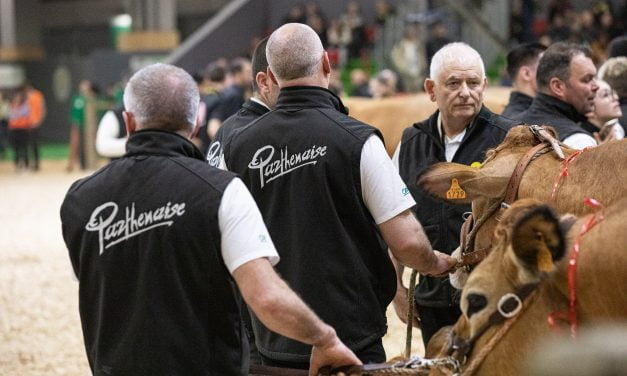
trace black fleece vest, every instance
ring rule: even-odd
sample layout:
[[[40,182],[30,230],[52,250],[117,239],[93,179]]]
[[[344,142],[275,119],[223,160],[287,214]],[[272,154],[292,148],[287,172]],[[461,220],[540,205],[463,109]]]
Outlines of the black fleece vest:
[[[383,336],[386,331],[385,310],[395,291],[394,272],[385,247],[374,221],[363,202],[360,179],[360,161],[363,144],[373,134],[380,135],[377,130],[345,115],[345,110],[338,97],[327,90],[314,87],[293,87],[281,91],[275,111],[270,112],[236,133],[225,149],[225,159],[229,169],[241,175],[259,206],[281,258],[277,270],[322,319],[335,328],[341,340],[354,350],[363,348]],[[280,336],[270,331],[255,319],[254,323],[259,351],[265,356],[278,360],[308,362],[311,347]]]
[[[239,314],[240,301],[235,292],[235,286],[221,256],[218,211],[224,190],[234,177],[232,173],[218,170],[207,165],[201,152],[187,140],[177,134],[159,131],[139,131],[128,139],[126,156],[112,162],[93,175],[77,182],[70,188],[61,209],[64,239],[68,247],[73,267],[80,281],[79,306],[87,355],[94,375],[246,375],[248,370],[247,351]]]
[[[460,230],[463,222],[463,214],[471,210],[470,205],[455,205],[436,199],[417,185],[418,176],[437,162],[445,162],[445,148],[437,127],[438,111],[429,118],[408,128],[403,132],[399,157],[399,172],[417,203],[414,210],[425,231],[434,249],[450,254],[458,247]],[[469,165],[475,162],[482,162],[488,149],[495,147],[503,140],[507,132],[516,122],[495,114],[483,106],[468,128],[460,146],[453,158],[453,162]],[[416,301],[423,306],[436,307],[447,307],[458,303],[458,291],[451,287],[447,278],[426,277],[421,276],[416,292]]]

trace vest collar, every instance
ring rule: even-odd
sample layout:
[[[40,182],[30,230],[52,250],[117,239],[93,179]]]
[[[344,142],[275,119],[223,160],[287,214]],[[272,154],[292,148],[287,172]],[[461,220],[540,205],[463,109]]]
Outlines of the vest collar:
[[[158,155],[172,157],[183,156],[198,159],[205,162],[203,154],[191,141],[176,133],[167,131],[152,129],[138,131],[130,136],[126,145],[126,157],[140,155]]]
[[[345,114],[349,113],[339,97],[327,89],[315,86],[293,86],[291,87],[282,88],[279,95],[276,108],[281,109],[293,107],[305,108],[322,107],[332,108]]]
[[[556,112],[569,119],[576,123],[585,121],[588,119],[584,115],[580,114],[572,105],[557,98],[553,96],[542,93],[538,93],[534,99],[534,103],[539,107],[547,110],[552,112]]]

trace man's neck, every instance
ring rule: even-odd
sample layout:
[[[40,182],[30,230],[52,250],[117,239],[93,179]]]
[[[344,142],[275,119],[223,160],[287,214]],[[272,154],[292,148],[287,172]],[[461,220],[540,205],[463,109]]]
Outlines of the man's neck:
[[[280,88],[298,86],[312,86],[321,87],[327,89],[329,85],[329,81],[327,77],[320,75],[313,75],[315,76],[303,77],[291,80],[281,81],[279,83]]]
[[[444,134],[450,138],[454,137],[465,130],[470,123],[474,117],[469,119],[460,119],[448,118],[443,114],[441,114],[441,123]]]
[[[524,83],[519,83],[513,82],[513,87],[514,91],[517,91],[531,97],[535,97],[536,93],[536,92],[530,84]]]

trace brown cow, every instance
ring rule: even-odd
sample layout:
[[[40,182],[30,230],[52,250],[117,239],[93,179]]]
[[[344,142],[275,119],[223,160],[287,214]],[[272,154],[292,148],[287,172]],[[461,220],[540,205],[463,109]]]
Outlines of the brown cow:
[[[547,319],[552,313],[568,312],[569,298],[568,266],[573,254],[574,244],[584,225],[590,223],[591,217],[603,218],[585,234],[581,238],[576,267],[576,318],[580,326],[599,324],[603,322],[627,320],[627,247],[627,228],[625,224],[627,213],[627,200],[621,200],[612,206],[574,221],[572,217],[560,220],[552,208],[536,200],[527,199],[517,201],[505,213],[495,232],[495,247],[488,257],[471,273],[462,293],[462,316],[454,328],[466,340],[475,335],[479,336],[463,367],[464,375],[522,375],[530,351],[541,341],[556,334],[549,326]],[[494,324],[481,335],[481,329],[497,309],[500,299],[510,293],[520,293],[525,285],[534,286],[517,315],[507,331],[502,332],[505,323]],[[504,311],[511,313],[517,306],[510,297],[510,306],[502,305]],[[568,334],[568,325],[560,324],[562,332]],[[447,372],[432,371],[432,375],[451,374]]]
[[[453,163],[437,163],[419,178],[419,182],[427,191],[452,203],[472,203],[474,221],[482,218],[489,208],[503,200],[508,182],[518,162],[525,153],[540,142],[532,133],[528,126],[519,126],[511,129],[503,142],[496,148],[487,153],[487,158],[480,168]],[[627,139],[610,142],[583,152],[571,162],[568,169],[569,175],[562,180],[553,203],[559,213],[585,214],[591,210],[583,204],[584,197],[592,197],[607,205],[614,203],[625,195],[627,180]],[[518,198],[534,198],[544,201],[549,201],[556,181],[563,169],[563,164],[554,153],[550,152],[541,155],[531,162],[523,174],[518,193]],[[489,247],[492,243],[492,235],[497,222],[493,214],[477,231],[475,249]],[[456,194],[455,199],[447,199],[447,192],[451,187],[454,178],[465,193],[465,199]],[[563,151],[567,158],[577,151],[564,146]]]

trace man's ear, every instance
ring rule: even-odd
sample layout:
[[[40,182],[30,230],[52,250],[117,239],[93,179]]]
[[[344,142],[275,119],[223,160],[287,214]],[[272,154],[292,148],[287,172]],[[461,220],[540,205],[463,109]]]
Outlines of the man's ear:
[[[565,82],[560,79],[556,77],[552,77],[549,82],[549,88],[552,93],[557,97],[561,99],[565,98],[566,90],[566,86]]]
[[[331,71],[331,66],[328,54],[325,50],[323,53],[323,58],[322,65],[325,75],[330,75]]]
[[[268,67],[266,72],[268,76],[272,81],[273,82],[278,86],[279,84],[277,79],[274,74],[271,70],[270,67]]]
[[[128,137],[129,136],[137,131],[137,125],[136,120],[134,117],[133,113],[127,111],[123,111],[123,117]]]
[[[424,83],[424,87],[425,91],[429,96],[429,97],[432,102],[436,102],[436,98],[434,89],[435,85],[435,83],[432,79],[428,78],[426,78]]]
[[[199,123],[197,122],[196,122],[189,136],[190,141],[191,140],[196,137],[201,127]]]
[[[260,92],[267,92],[269,89],[268,78],[269,80],[268,74],[265,72],[260,72],[262,71],[258,72],[257,73],[255,77],[255,81]]]
[[[527,82],[531,81],[531,71],[529,67],[527,66],[521,66],[521,68],[519,70],[517,75],[522,78],[525,82]]]

